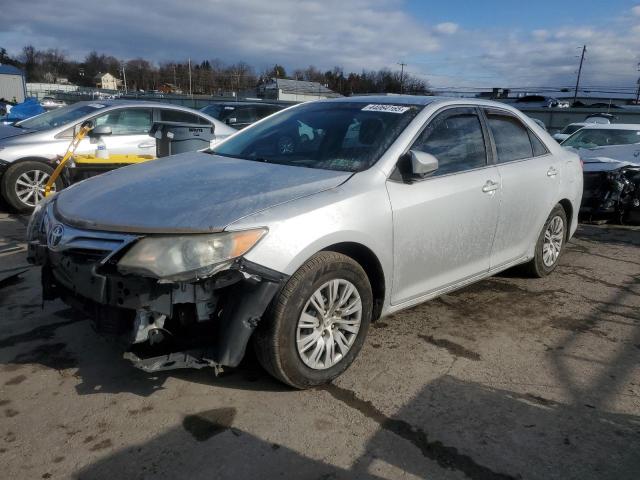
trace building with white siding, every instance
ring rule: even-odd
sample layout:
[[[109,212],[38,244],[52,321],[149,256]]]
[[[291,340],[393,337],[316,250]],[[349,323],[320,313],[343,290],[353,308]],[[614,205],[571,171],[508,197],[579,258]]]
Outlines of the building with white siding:
[[[300,102],[330,98],[341,97],[341,95],[331,90],[324,85],[317,82],[302,81],[286,79],[272,78],[258,87],[258,97],[266,99],[286,101]]]
[[[26,86],[24,74],[21,70],[13,66],[0,64],[0,99],[4,99],[8,101],[13,101],[20,103],[24,101],[26,96]]]

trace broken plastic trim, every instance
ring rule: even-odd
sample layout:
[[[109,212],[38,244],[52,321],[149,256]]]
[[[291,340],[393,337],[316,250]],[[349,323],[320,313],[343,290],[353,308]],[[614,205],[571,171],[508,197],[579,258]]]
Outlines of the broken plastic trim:
[[[154,372],[181,369],[199,369],[207,367],[213,367],[216,375],[220,374],[223,370],[222,366],[211,360],[204,358],[202,349],[197,349],[181,352],[176,352],[149,358],[142,358],[130,351],[124,353],[123,358],[132,362],[135,367],[149,373]]]

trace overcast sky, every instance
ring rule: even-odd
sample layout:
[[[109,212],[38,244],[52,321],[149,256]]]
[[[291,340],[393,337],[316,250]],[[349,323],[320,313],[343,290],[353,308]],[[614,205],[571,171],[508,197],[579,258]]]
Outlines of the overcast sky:
[[[386,67],[396,69],[398,61],[407,63],[407,71],[421,76],[436,86],[566,86],[574,84],[580,45],[588,44],[588,52],[584,70],[584,86],[612,85],[633,87],[640,73],[640,2],[624,0],[539,0],[532,2],[505,0],[449,0],[445,1],[375,0],[170,0],[0,0],[0,46],[17,55],[25,44],[32,44],[38,48],[58,48],[80,60],[88,51],[97,50],[126,60],[140,56],[156,61],[191,58],[197,61],[216,58],[226,62],[245,61],[259,69],[279,62],[289,69],[311,65],[326,69],[339,65],[349,72]]]

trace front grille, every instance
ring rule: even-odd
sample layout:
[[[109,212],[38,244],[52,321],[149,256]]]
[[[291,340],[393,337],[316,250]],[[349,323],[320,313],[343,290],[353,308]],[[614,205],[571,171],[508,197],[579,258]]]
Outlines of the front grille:
[[[95,250],[74,248],[72,249],[66,250],[63,252],[63,256],[68,257],[72,262],[80,264],[89,264],[98,263],[107,257],[112,251],[106,250]]]

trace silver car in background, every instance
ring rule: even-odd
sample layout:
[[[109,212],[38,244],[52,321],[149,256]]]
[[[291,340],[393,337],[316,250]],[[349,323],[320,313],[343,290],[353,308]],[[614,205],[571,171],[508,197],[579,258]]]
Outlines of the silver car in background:
[[[564,246],[575,231],[582,190],[580,158],[561,147],[533,121],[505,104],[477,100],[406,96],[347,98],[305,103],[277,113],[250,126],[206,153],[187,153],[117,170],[75,185],[40,204],[29,225],[29,259],[41,266],[44,299],[60,298],[86,312],[100,330],[124,336],[130,343],[126,356],[146,371],[191,367],[234,367],[241,361],[250,339],[264,368],[290,386],[305,388],[331,381],[350,365],[362,347],[370,322],[518,265],[537,278],[553,272]]]
[[[110,126],[113,133],[103,139],[108,151],[115,154],[156,155],[156,140],[148,135],[154,122],[159,121],[213,125],[217,142],[236,132],[236,130],[201,112],[186,107],[143,101],[106,100],[82,102],[56,109],[17,123],[13,126],[6,125],[0,126],[0,192],[5,201],[18,211],[30,211],[43,197],[45,185],[55,166],[54,162],[64,153],[83,122],[90,120],[96,125]],[[84,138],[77,147],[76,154],[92,154],[97,146],[90,143],[89,138]],[[58,189],[64,186],[61,178],[56,185]]]

